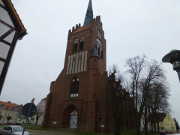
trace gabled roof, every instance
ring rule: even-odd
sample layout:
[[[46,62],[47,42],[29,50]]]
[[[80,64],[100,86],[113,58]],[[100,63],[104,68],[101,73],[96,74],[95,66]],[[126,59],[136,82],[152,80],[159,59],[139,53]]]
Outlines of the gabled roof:
[[[11,1],[12,0],[3,0],[3,4],[4,3],[6,8],[7,8],[9,14],[12,20],[15,25],[16,30],[18,30],[19,34],[19,38],[22,38],[26,33],[27,35],[26,30],[26,29],[23,24],[21,20],[14,7]]]

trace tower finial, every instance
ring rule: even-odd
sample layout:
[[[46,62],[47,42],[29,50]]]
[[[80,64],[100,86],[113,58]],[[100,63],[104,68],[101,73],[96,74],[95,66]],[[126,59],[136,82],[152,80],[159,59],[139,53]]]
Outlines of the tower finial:
[[[84,25],[83,26],[91,25],[89,24],[92,22],[93,18],[93,13],[92,6],[92,2],[93,1],[89,0],[89,4],[88,7],[85,18]]]

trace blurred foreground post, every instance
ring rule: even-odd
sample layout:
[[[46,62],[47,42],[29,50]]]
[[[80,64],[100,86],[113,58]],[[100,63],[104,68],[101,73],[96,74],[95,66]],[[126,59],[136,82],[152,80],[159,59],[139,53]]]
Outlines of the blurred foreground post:
[[[24,135],[24,133],[28,123],[28,118],[31,117],[36,114],[37,108],[34,103],[35,98],[33,98],[31,102],[32,103],[28,103],[23,106],[22,112],[23,114],[26,118],[26,122],[25,122],[22,135]]]

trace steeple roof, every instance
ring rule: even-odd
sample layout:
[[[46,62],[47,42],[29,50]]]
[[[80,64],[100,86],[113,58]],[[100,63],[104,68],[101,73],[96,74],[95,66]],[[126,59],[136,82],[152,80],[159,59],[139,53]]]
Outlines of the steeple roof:
[[[84,25],[83,26],[91,25],[89,24],[92,22],[93,18],[93,13],[92,6],[92,2],[93,1],[89,0],[89,4],[88,7],[85,18]]]

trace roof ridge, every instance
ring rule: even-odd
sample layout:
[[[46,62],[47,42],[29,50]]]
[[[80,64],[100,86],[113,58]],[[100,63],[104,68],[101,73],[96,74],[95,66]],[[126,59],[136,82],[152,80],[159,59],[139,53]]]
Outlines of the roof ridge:
[[[12,2],[10,1],[12,0],[6,0],[4,1],[6,5],[9,9],[10,10],[14,20],[17,25],[18,25],[20,34],[19,37],[20,38],[22,38],[26,33],[27,35],[26,30],[26,29],[23,24],[22,21],[19,16]]]

